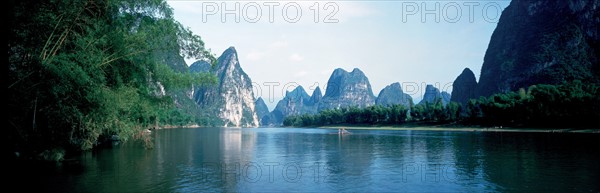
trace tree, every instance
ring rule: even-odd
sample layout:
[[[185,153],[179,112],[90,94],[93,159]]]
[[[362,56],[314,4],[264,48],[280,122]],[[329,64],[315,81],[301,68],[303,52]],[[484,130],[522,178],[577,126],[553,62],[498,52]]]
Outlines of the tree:
[[[97,0],[80,1],[76,0],[40,1],[39,2],[19,1],[12,1],[9,8],[8,53],[8,99],[9,109],[13,110],[8,119],[10,143],[23,152],[31,152],[57,148],[66,148],[72,150],[86,150],[92,148],[102,136],[119,135],[121,139],[127,139],[160,120],[160,115],[168,115],[169,121],[178,123],[189,122],[190,118],[172,110],[174,101],[161,93],[161,88],[171,89],[191,86],[194,83],[198,84],[217,81],[214,77],[175,72],[164,63],[164,57],[171,54],[214,61],[214,57],[205,48],[201,38],[174,20],[172,11],[164,0],[103,1]]]
[[[564,83],[560,85],[532,85],[525,92],[525,88],[515,92],[498,93],[487,98],[481,97],[477,100],[470,100],[467,107],[469,118],[466,123],[480,123],[486,125],[498,125],[515,126],[538,127],[597,127],[589,122],[593,120],[600,118],[600,103],[598,86],[593,84],[584,84],[580,81],[574,81],[570,83]]]
[[[421,104],[417,104],[417,105],[411,107],[411,111],[410,113],[412,120],[417,121],[425,120],[426,118],[425,113],[425,105]]]
[[[446,120],[451,121],[458,121],[461,115],[461,107],[459,103],[453,102],[451,102],[447,104],[444,110],[445,110],[445,114]]]
[[[395,104],[390,107],[390,113],[388,123],[393,124],[401,124],[405,122],[407,118],[407,108],[402,105],[396,104]]]

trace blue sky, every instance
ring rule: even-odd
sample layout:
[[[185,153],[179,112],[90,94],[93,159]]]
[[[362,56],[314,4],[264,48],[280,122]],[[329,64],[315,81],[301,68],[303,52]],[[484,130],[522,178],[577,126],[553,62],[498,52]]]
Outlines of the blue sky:
[[[218,56],[230,46],[236,47],[241,66],[255,83],[254,90],[256,97],[263,97],[271,111],[286,92],[301,84],[311,95],[315,85],[319,85],[323,92],[329,77],[335,68],[342,68],[350,72],[353,68],[360,68],[369,78],[375,96],[386,86],[395,82],[402,83],[404,91],[411,95],[417,103],[421,99],[426,84],[432,84],[444,91],[451,92],[451,82],[467,67],[473,70],[478,80],[485,53],[492,33],[496,26],[501,12],[511,2],[506,0],[494,1],[446,1],[224,1],[168,1],[175,14],[175,19],[202,37],[207,47]],[[194,61],[188,60],[188,65]]]

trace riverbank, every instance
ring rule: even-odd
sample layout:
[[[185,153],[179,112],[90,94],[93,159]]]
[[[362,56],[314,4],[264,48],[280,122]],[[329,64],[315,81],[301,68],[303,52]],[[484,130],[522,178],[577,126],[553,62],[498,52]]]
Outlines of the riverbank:
[[[166,125],[155,127],[155,129],[167,129],[184,128],[198,128],[203,127],[196,124],[192,124],[194,125],[183,125],[185,126],[177,125]]]
[[[581,129],[559,128],[552,129],[536,128],[523,128],[489,127],[477,127],[469,126],[465,127],[453,126],[394,126],[350,126],[340,125],[338,126],[323,126],[317,128],[328,129],[339,129],[343,128],[347,130],[403,130],[426,131],[451,131],[474,132],[526,132],[549,133],[600,133],[600,129]]]
[[[468,126],[453,124],[412,124],[408,123],[400,126],[362,125],[346,125],[324,126],[316,127],[314,128],[329,129],[339,129],[344,128],[348,130],[403,130],[426,131],[451,131],[474,132],[524,132],[547,133],[600,133],[600,129],[562,128],[529,128],[507,127],[490,127]],[[208,128],[204,126],[194,125],[177,126],[168,125],[159,127],[156,129],[165,129],[188,128]]]

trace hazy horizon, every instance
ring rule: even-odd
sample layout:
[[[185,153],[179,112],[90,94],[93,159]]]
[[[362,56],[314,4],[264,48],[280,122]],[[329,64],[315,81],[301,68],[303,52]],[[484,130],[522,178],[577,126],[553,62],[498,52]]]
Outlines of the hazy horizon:
[[[241,66],[254,83],[255,96],[263,98],[271,111],[286,92],[301,84],[310,96],[315,86],[319,85],[324,95],[327,81],[334,69],[341,68],[349,72],[354,68],[360,68],[369,79],[375,96],[386,86],[395,82],[401,82],[404,91],[412,96],[415,103],[421,100],[426,84],[432,84],[442,91],[451,92],[451,85],[455,78],[467,67],[474,72],[478,81],[485,52],[502,11],[511,1],[502,0],[498,1],[288,1],[167,1],[174,10],[175,19],[191,29],[195,34],[200,35],[208,48],[218,56],[231,45],[236,48]],[[195,61],[185,60],[189,65]],[[275,90],[269,92],[269,87]]]

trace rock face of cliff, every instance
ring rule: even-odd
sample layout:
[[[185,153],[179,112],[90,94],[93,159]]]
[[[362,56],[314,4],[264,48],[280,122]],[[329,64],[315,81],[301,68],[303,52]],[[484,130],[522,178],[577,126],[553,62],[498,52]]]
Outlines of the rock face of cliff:
[[[451,96],[451,101],[459,103],[463,105],[464,106],[466,105],[469,99],[471,99],[475,98],[475,90],[477,86],[477,84],[476,79],[474,74],[469,68],[465,68],[461,74],[457,77],[453,83],[453,88]]]
[[[308,95],[302,86],[298,86],[292,92],[286,92],[284,99],[280,100],[274,109],[271,113],[270,116],[261,121],[262,125],[281,125],[285,117],[292,115],[313,114],[317,112],[318,100],[320,93],[319,89],[315,90],[312,97]]]
[[[340,68],[334,70],[328,81],[325,93],[319,105],[318,110],[354,106],[361,108],[374,105],[375,103],[375,97],[373,94],[371,86],[368,79],[362,71],[355,67],[352,72],[348,72]]]
[[[398,104],[402,105],[408,108],[412,105],[412,97],[409,95],[404,93],[401,87],[400,83],[397,82],[387,86],[383,89],[380,91],[375,103],[378,105],[387,106],[391,105]]]
[[[432,85],[427,85],[426,88],[423,98],[418,104],[433,103],[437,102],[437,100],[441,99],[444,106],[450,102],[451,95],[449,93],[445,92],[440,92],[440,90]]]
[[[194,62],[191,66],[190,64],[189,70],[190,72],[195,73],[209,72],[211,70],[211,66],[208,62],[201,60]]]
[[[600,0],[566,0],[562,1],[548,0],[513,0],[508,7],[504,10],[494,31],[484,58],[479,84],[476,89],[476,96],[488,96],[495,93],[516,90],[534,84],[559,84],[566,81],[581,80],[585,82],[598,83],[600,75],[599,56],[600,50],[598,50],[600,35],[599,29],[600,23]]]
[[[313,92],[309,101],[310,101],[310,103],[317,105],[319,104],[323,96],[321,90],[319,86],[317,86]]]
[[[252,81],[240,66],[237,53],[234,47],[230,47],[222,53],[218,60],[216,66],[209,71],[215,74],[218,80],[218,84],[213,86],[206,86],[195,89],[194,95],[194,99],[200,107],[213,113],[221,119],[224,127],[258,127],[259,121],[255,107],[255,100],[252,87]],[[206,70],[206,65],[199,64],[198,71]]]
[[[374,105],[375,99],[368,79],[363,72],[356,68],[352,72],[348,72],[342,69],[338,68],[332,74],[329,79],[325,95],[322,95],[320,87],[316,87],[311,96],[309,96],[302,86],[297,86],[292,92],[287,92],[285,97],[279,102],[272,112],[261,118],[261,125],[266,126],[272,126],[281,125],[285,117],[292,115],[313,114],[325,109],[340,108],[352,106],[357,106],[361,108]],[[399,102],[405,104],[407,97],[410,101],[410,96],[400,94],[400,99],[392,99],[392,95],[397,94],[391,91],[388,98],[381,101],[386,101],[386,104]]]
[[[266,104],[262,98],[263,97],[259,97],[256,101],[255,104],[255,108],[257,116],[259,120],[260,123],[265,116],[266,116],[270,113],[268,108]]]

